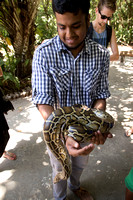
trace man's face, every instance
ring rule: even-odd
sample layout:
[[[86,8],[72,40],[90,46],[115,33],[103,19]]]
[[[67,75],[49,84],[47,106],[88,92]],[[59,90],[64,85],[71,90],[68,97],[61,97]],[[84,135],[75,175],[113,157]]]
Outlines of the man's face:
[[[108,18],[111,18],[114,12],[108,8],[107,9],[104,5],[103,8],[99,11],[97,7],[96,12],[98,22],[101,27],[106,26],[104,25],[108,22]],[[103,18],[105,19],[102,19]]]
[[[71,52],[76,51],[77,53],[77,49],[80,53],[81,48],[82,50],[84,40],[86,36],[88,27],[89,19],[87,22],[85,14],[83,14],[80,10],[79,13],[76,15],[75,15],[72,13],[67,12],[63,14],[55,13],[57,25],[58,32],[59,36],[62,41],[67,47]]]

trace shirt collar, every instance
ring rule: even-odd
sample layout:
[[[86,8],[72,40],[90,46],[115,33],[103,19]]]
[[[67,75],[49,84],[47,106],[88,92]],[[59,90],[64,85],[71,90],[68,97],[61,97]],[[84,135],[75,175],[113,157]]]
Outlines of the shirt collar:
[[[60,39],[59,34],[57,37],[57,51],[59,51],[59,52],[63,50],[67,50],[66,46],[64,44]],[[87,35],[85,39],[85,43],[84,50],[85,52],[90,54],[90,43],[91,39],[90,41],[88,36]]]
[[[60,39],[59,34],[57,37],[57,51],[59,51],[59,52],[63,50],[67,50],[67,49],[64,44]]]
[[[91,39],[90,41],[88,34],[85,39],[85,45],[84,49],[86,53],[90,54],[91,53],[90,51],[91,47],[90,49],[91,43]]]

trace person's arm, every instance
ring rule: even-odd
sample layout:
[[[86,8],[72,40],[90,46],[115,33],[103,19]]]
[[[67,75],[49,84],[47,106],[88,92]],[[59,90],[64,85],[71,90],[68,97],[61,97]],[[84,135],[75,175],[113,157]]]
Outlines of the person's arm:
[[[119,59],[119,53],[117,43],[114,29],[112,29],[112,34],[110,44],[111,49],[112,53],[110,56],[110,61],[115,61]]]
[[[44,104],[46,105],[40,104],[37,105],[39,111],[41,114],[44,120],[45,121],[54,110],[54,108],[52,106],[48,105]]]

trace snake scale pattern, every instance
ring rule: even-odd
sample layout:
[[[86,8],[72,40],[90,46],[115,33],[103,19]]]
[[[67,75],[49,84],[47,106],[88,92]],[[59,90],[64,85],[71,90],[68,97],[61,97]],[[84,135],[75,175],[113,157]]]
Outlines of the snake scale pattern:
[[[65,146],[65,136],[70,136],[74,138],[77,142],[85,142],[90,140],[93,136],[95,131],[100,130],[102,134],[103,133],[108,132],[114,125],[114,120],[112,116],[106,112],[101,110],[89,108],[85,106],[81,105],[74,105],[76,106],[67,107],[63,107],[56,110],[52,112],[45,122],[43,130],[44,135],[44,139],[46,143],[51,151],[57,158],[60,162],[62,166],[62,171],[58,172],[53,181],[55,183],[59,182],[61,180],[65,180],[70,176],[71,170],[71,166],[68,153],[67,152]]]

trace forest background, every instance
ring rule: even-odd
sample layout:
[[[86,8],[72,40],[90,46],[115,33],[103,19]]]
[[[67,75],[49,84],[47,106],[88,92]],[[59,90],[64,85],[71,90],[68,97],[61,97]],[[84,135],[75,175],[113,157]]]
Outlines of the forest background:
[[[0,65],[3,71],[3,76],[0,80],[0,86],[4,94],[12,92],[20,91],[26,86],[31,84],[31,69],[33,54],[35,49],[43,40],[51,38],[55,36],[57,32],[55,17],[53,13],[51,4],[51,0],[0,0]],[[116,33],[117,43],[120,45],[133,45],[132,41],[133,35],[133,24],[132,20],[133,6],[130,0],[117,0],[117,8],[110,23],[114,28]],[[98,0],[91,0],[91,6],[90,10],[91,22],[95,17],[95,9],[97,5]]]

